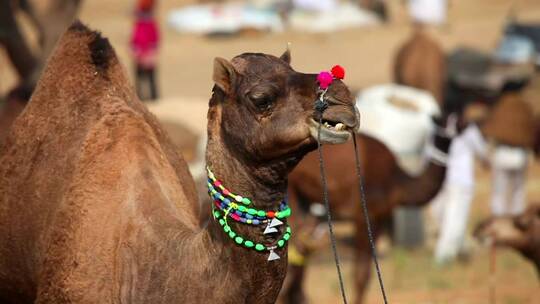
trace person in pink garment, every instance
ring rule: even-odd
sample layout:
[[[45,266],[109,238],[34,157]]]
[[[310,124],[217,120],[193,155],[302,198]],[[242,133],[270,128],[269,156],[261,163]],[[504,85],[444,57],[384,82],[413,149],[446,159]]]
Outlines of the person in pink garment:
[[[159,43],[159,32],[157,23],[154,17],[154,13],[155,1],[151,0],[139,0],[137,6],[135,13],[135,21],[131,39],[131,47],[135,61],[136,71],[136,88],[138,96],[142,100],[154,100],[158,98],[156,82],[156,75],[157,54]]]

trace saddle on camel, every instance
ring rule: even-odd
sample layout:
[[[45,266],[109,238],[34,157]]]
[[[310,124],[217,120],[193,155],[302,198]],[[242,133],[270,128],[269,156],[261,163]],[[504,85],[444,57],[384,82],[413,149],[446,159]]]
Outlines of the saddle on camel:
[[[195,185],[185,163],[156,119],[136,97],[123,68],[107,40],[76,21],[60,40],[27,107],[12,126],[0,157],[0,303],[275,303],[287,269],[287,241],[291,235],[286,219],[290,211],[286,201],[287,175],[306,153],[318,147],[315,135],[320,126],[322,143],[340,143],[346,141],[359,122],[350,92],[341,81],[335,80],[324,94],[329,106],[323,114],[324,127],[315,121],[314,103],[320,93],[315,74],[305,74],[294,71],[289,64],[290,56],[287,52],[279,58],[270,55],[249,53],[240,55],[229,61],[217,58],[214,63],[213,79],[215,83],[208,111],[208,141],[206,155],[211,192],[215,197],[214,218],[205,228],[198,225],[198,205]]]

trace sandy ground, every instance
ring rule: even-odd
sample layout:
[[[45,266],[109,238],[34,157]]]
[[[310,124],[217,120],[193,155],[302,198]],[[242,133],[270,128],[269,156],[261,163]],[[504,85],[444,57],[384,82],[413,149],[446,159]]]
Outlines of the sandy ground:
[[[170,0],[161,2],[159,13],[162,24],[163,44],[160,55],[159,81],[164,101],[150,107],[159,116],[182,122],[197,132],[203,132],[205,128],[207,101],[210,95],[212,63],[214,57],[230,58],[243,52],[254,51],[279,55],[284,51],[287,41],[292,43],[293,68],[305,72],[317,72],[338,63],[346,67],[348,72],[346,82],[354,89],[389,81],[392,59],[397,47],[406,39],[410,31],[402,1],[390,1],[392,20],[387,26],[344,31],[327,35],[308,35],[301,33],[288,33],[217,39],[178,34],[167,28],[165,18],[168,10],[193,1],[179,0]],[[431,251],[427,249],[408,251],[393,248],[382,257],[382,270],[391,303],[488,303],[489,274],[488,269],[488,250],[475,246],[472,258],[468,263],[460,263],[440,270],[431,264]],[[488,51],[495,46],[510,8],[513,4],[519,19],[540,21],[540,0],[511,1],[507,0],[453,0],[450,12],[450,20],[448,25],[432,31],[447,51],[462,44]],[[127,42],[130,34],[132,0],[89,0],[84,3],[81,12],[81,19],[92,27],[98,29],[108,36],[129,71],[131,67]],[[498,303],[540,303],[540,290],[536,275],[531,265],[515,253],[502,250],[498,252],[496,282]],[[339,303],[338,283],[329,250],[317,256],[309,273],[307,287],[312,303]],[[471,226],[488,213],[488,203],[490,187],[489,172],[478,170],[479,181],[471,219]],[[4,93],[16,80],[4,56],[0,52],[0,93]],[[540,166],[535,163],[529,173],[528,189],[530,200],[540,200]],[[353,295],[351,266],[352,254],[351,249],[342,244],[340,248],[343,257],[349,297]],[[381,303],[378,287],[373,280],[368,296],[369,303]],[[529,94],[529,98],[540,98],[540,90]]]

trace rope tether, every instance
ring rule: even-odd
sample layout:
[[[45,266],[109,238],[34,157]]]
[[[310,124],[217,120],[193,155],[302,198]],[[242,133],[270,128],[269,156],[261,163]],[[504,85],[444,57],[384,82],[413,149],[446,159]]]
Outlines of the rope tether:
[[[328,190],[324,167],[324,162],[322,154],[321,141],[322,114],[328,108],[328,104],[324,97],[331,83],[336,79],[344,79],[345,73],[344,69],[340,66],[333,66],[331,73],[323,71],[316,77],[319,84],[319,95],[314,105],[315,110],[318,115],[318,119],[319,123],[318,127],[317,142],[321,179],[323,187],[323,197],[325,206],[327,213],[327,218],[332,248],[337,271],[342,299],[344,304],[348,304],[345,292],[344,283],[339,260],[339,256],[337,250],[336,240],[333,229],[333,225],[328,197]],[[361,202],[365,218],[370,245],[379,283],[385,304],[388,303],[381,272],[379,265],[370,222],[368,212],[364,190],[356,139],[354,130],[352,133],[355,152],[356,170],[361,198]]]
[[[373,260],[375,265],[377,276],[384,302],[386,304],[388,303],[387,296],[385,290],[381,272],[379,264],[372,230],[367,207],[366,199],[365,195],[363,178],[361,172],[361,168],[360,161],[358,153],[356,137],[353,131],[353,141],[355,154],[356,170],[359,186],[359,190],[361,198],[361,203],[366,223],[369,241],[372,253]]]
[[[322,113],[327,105],[323,102],[316,104],[316,109],[319,113],[319,120],[317,140],[318,146],[319,159],[319,163],[321,175],[321,179],[323,187],[323,198],[325,206],[327,213],[327,219],[331,242],[334,258],[338,275],[339,281],[340,290],[343,301],[344,304],[347,304],[347,300],[345,292],[344,283],[339,260],[339,256],[337,250],[336,240],[333,229],[333,224],[330,209],[328,197],[328,192],[326,178],[324,168],[324,163],[322,155],[322,151],[321,147],[320,138],[322,122]],[[318,100],[322,102],[322,98]]]

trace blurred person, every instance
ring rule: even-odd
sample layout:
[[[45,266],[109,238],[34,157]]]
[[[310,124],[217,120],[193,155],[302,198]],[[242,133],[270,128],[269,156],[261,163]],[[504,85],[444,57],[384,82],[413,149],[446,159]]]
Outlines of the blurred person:
[[[447,17],[448,0],[408,0],[408,8],[410,16],[415,24],[436,25],[441,25],[446,23]]]
[[[526,207],[526,176],[529,152],[535,144],[536,125],[532,108],[524,99],[521,92],[527,85],[534,72],[534,64],[536,57],[534,45],[527,37],[509,34],[503,37],[494,55],[495,64],[500,68],[507,68],[507,78],[500,97],[493,109],[489,119],[484,127],[484,132],[494,145],[491,161],[492,165],[492,187],[491,208],[492,214],[496,216],[509,215],[516,215],[522,213]]]
[[[533,147],[536,127],[532,109],[518,93],[505,93],[494,109],[485,127],[485,133],[494,143],[494,149],[492,157],[492,187],[491,208],[492,214],[496,216],[521,214],[526,208],[526,178],[529,150]]]
[[[131,45],[135,61],[136,79],[136,88],[138,96],[142,100],[154,100],[158,98],[158,94],[156,82],[156,71],[157,55],[159,43],[159,34],[158,25],[154,16],[155,1],[151,0],[139,0],[137,6],[135,13],[136,18],[132,34]]]
[[[472,120],[466,110],[464,114],[457,123],[459,135],[455,137],[451,145],[447,161],[447,170],[445,182],[443,189],[432,205],[431,211],[436,223],[440,223],[439,234],[435,249],[435,261],[439,266],[453,261],[459,254],[464,253],[464,242],[470,208],[474,195],[475,181],[475,158],[477,157],[487,165],[487,146],[484,137],[476,123],[466,123]]]
[[[336,9],[338,5],[338,0],[292,0],[293,7],[302,10],[317,12],[326,11],[331,11]]]

